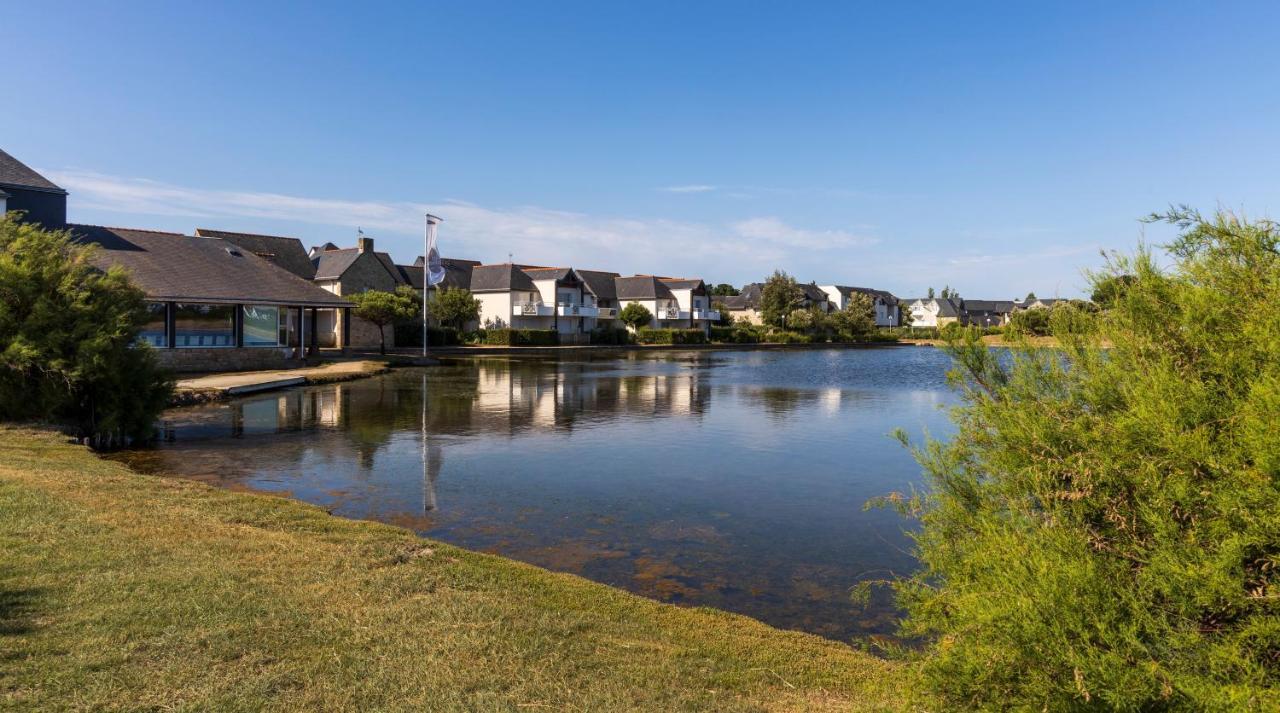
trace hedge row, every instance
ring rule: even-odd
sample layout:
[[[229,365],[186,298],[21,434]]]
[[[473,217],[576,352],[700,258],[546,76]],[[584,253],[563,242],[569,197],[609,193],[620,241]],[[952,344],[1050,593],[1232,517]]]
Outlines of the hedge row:
[[[664,329],[642,328],[637,332],[637,341],[642,344],[677,345],[705,344],[708,342],[706,333],[698,329]]]
[[[558,344],[558,336],[556,330],[528,329],[490,329],[484,330],[484,343],[490,345],[513,346],[552,346]]]
[[[422,342],[422,328],[421,324],[406,323],[394,325],[394,347],[403,348],[421,347]],[[460,343],[459,333],[456,329],[449,327],[428,327],[428,346],[454,346]]]

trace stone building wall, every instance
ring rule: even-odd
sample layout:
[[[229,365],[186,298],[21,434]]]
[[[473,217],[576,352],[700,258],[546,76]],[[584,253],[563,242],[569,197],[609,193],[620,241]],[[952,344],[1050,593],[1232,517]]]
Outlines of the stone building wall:
[[[179,348],[170,349],[160,348],[154,350],[162,366],[177,373],[192,373],[226,371],[279,369],[301,366],[303,361],[295,358],[296,349],[282,348],[256,347],[254,348],[209,348],[201,349]]]

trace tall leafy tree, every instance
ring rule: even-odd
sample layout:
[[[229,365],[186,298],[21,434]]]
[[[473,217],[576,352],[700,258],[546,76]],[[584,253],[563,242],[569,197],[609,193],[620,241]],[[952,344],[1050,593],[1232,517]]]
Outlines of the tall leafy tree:
[[[155,418],[167,403],[172,390],[171,378],[158,367],[153,350],[135,341],[149,317],[144,295],[117,267],[103,272],[92,264],[93,248],[75,244],[66,231],[50,231],[17,221],[17,215],[0,216],[0,420],[41,420],[61,424],[94,444],[108,446],[151,435]]]
[[[651,323],[653,316],[651,312],[643,305],[634,301],[622,309],[618,316],[621,321],[632,329],[637,330]]]
[[[725,283],[720,283],[711,288],[711,295],[716,296],[736,296],[740,294],[740,290],[732,285]]]
[[[481,306],[479,299],[475,298],[469,290],[464,288],[443,288],[438,291],[428,304],[428,313],[442,324],[460,330],[466,323],[477,320],[480,314]]]
[[[788,316],[802,304],[804,293],[794,278],[783,271],[777,269],[762,286],[760,302],[761,319],[768,326],[778,328],[784,327]]]
[[[927,642],[919,671],[935,709],[1280,710],[1280,428],[1280,323],[1271,307],[1280,303],[1280,228],[1268,221],[1250,221],[1227,212],[1208,217],[1182,208],[1157,217],[1182,228],[1169,250],[1177,265],[1165,271],[1145,247],[1130,257],[1115,257],[1093,285],[1123,274],[1133,277],[1108,310],[1090,314],[1069,304],[1052,310],[1051,328],[1062,349],[1017,348],[1010,359],[984,347],[971,331],[950,344],[963,401],[953,413],[958,432],[950,442],[931,442],[917,453],[928,477],[928,490],[897,502],[923,526],[915,537],[920,571],[896,585],[907,614],[903,633]]]
[[[856,292],[851,295],[844,309],[832,314],[832,319],[838,331],[844,336],[855,339],[864,338],[875,331],[875,310],[873,300],[866,294]]]
[[[346,296],[355,306],[353,313],[358,317],[376,325],[379,329],[380,339],[380,353],[385,354],[385,327],[400,321],[406,321],[420,315],[421,303],[417,294],[412,288],[402,286],[393,291],[371,290]]]

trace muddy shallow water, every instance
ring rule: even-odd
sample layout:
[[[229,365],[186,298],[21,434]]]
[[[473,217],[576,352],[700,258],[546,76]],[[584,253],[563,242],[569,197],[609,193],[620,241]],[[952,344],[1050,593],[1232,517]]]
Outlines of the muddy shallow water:
[[[849,603],[849,589],[856,581],[912,570],[904,522],[894,512],[862,508],[867,499],[919,483],[919,468],[889,433],[900,426],[915,438],[926,428],[937,437],[952,431],[941,407],[954,401],[943,378],[950,360],[936,348],[902,347],[860,350],[645,353],[611,357],[451,359],[442,367],[402,370],[360,381],[295,389],[165,412],[159,445],[117,455],[141,470],[189,477],[225,486],[278,492],[329,508],[338,515],[387,521],[445,541],[577,574],[664,601],[720,607],[778,625],[841,639],[892,632],[896,613],[884,599],[863,610]]]

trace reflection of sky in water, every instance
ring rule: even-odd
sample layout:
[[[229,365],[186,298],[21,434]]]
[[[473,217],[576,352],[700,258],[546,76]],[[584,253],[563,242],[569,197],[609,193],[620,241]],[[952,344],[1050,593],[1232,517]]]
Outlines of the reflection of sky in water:
[[[943,378],[949,360],[936,349],[914,347],[864,350],[697,352],[572,360],[482,358],[450,361],[445,367],[403,370],[368,380],[260,395],[229,403],[170,410],[162,446],[122,456],[140,468],[183,475],[229,486],[278,491],[331,508],[338,514],[389,521],[462,546],[496,552],[670,601],[723,607],[782,626],[843,638],[892,630],[892,611],[884,602],[864,613],[848,604],[848,588],[860,578],[910,570],[902,522],[894,512],[862,509],[868,499],[918,482],[918,467],[888,433],[900,426],[917,438],[925,427],[938,436],[950,431],[941,406],[952,401]]]

